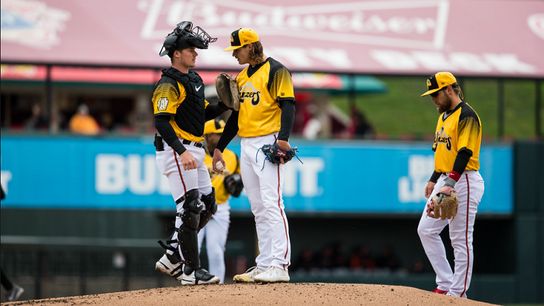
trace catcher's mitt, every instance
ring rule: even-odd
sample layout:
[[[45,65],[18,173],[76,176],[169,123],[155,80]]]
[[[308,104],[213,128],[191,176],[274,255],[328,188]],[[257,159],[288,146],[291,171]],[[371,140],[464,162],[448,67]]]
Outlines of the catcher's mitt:
[[[244,186],[241,178],[240,174],[234,173],[236,174],[232,174],[225,177],[224,182],[225,189],[226,189],[228,193],[235,197],[239,197]]]
[[[431,200],[428,211],[429,216],[437,219],[439,218],[442,220],[448,219],[452,219],[456,216],[458,207],[458,202],[455,190],[448,195],[443,193],[437,193]]]
[[[240,106],[239,95],[238,87],[235,79],[232,78],[229,74],[225,73],[220,73],[217,77],[215,82],[216,88],[217,93],[220,101],[227,107],[236,111],[238,111]]]
[[[276,143],[272,144],[263,145],[260,150],[264,153],[265,159],[269,161],[274,164],[288,163],[293,157],[297,157],[298,147],[292,147],[289,151],[282,150]]]

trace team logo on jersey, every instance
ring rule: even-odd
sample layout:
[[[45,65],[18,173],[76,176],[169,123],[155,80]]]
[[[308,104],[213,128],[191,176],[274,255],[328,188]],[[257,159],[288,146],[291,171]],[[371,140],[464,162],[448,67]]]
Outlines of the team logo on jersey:
[[[161,97],[157,103],[157,107],[159,111],[165,111],[167,108],[169,102],[168,98],[164,97]]]
[[[440,131],[438,132],[436,132],[435,138],[433,144],[433,148],[432,146],[433,151],[436,151],[436,149],[439,143],[444,143],[449,152],[450,149],[451,150],[452,145],[451,142],[451,137],[446,134],[443,127],[442,127]]]
[[[259,104],[260,100],[260,91],[257,90],[252,84],[248,82],[242,89],[241,87],[240,93],[239,100],[240,98],[240,103],[242,103],[247,99],[251,99],[252,106],[253,105],[255,105]]]

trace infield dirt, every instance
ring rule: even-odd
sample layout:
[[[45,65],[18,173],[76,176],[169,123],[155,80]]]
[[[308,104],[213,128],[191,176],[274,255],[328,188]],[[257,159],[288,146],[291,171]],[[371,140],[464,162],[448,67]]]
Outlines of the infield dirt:
[[[466,299],[454,298],[410,287],[385,285],[352,284],[308,283],[290,283],[286,284],[235,284],[200,286],[189,286],[169,287],[71,297],[21,301],[8,304],[12,305],[170,305],[330,305],[437,305],[492,305],[487,303]]]

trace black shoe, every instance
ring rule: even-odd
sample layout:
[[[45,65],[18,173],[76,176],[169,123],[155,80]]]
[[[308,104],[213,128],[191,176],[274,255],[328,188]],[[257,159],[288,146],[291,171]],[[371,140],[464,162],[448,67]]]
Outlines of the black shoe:
[[[220,281],[219,277],[211,274],[206,270],[202,268],[195,270],[185,265],[183,274],[181,276],[181,285],[191,285],[214,284],[218,284]]]

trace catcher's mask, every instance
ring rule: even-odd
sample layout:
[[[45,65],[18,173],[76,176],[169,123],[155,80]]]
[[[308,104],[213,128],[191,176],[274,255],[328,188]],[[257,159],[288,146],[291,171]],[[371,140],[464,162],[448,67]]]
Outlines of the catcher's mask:
[[[208,33],[198,26],[194,27],[192,22],[188,21],[183,21],[178,23],[172,32],[167,35],[159,52],[160,57],[168,54],[170,56],[176,50],[193,47],[200,49],[207,49],[209,44],[215,42],[218,38],[212,38]]]

